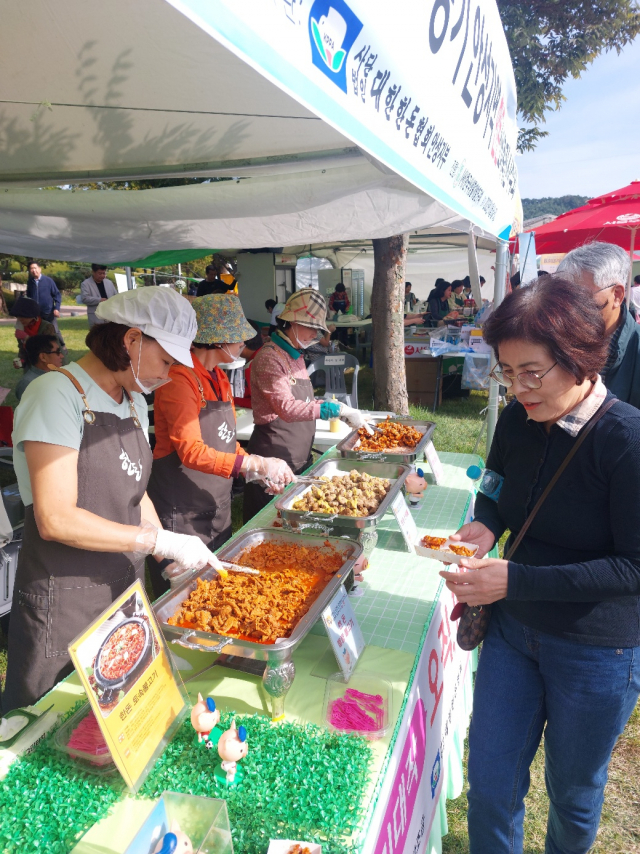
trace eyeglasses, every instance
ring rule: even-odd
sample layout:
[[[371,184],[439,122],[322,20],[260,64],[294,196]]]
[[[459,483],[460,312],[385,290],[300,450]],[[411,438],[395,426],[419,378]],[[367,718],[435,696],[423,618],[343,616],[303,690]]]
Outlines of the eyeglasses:
[[[539,389],[542,385],[542,379],[559,363],[555,362],[549,369],[542,373],[536,373],[528,371],[517,374],[515,378],[525,388],[531,390]],[[497,367],[489,373],[490,378],[504,387],[509,388],[513,385],[514,377],[504,373],[501,368]]]
[[[62,353],[61,349],[59,348],[48,352],[48,355],[61,355]]]

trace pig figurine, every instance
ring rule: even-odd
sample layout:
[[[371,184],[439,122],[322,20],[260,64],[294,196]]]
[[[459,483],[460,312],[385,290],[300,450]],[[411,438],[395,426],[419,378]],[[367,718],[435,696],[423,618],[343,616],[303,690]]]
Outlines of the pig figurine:
[[[191,723],[198,735],[198,742],[207,741],[211,732],[217,725],[220,719],[220,714],[216,707],[215,702],[212,697],[207,697],[205,702],[199,692],[198,697],[198,701],[193,707],[191,713]]]
[[[160,841],[154,851],[154,854],[193,854],[193,849],[191,841],[185,833],[181,831],[178,823],[174,821],[172,823],[170,832],[166,833]]]
[[[227,784],[234,784],[237,770],[237,762],[244,758],[248,754],[247,733],[245,727],[241,725],[236,729],[235,719],[231,725],[230,729],[224,732],[219,739],[217,746],[218,753],[222,761],[221,766],[222,770],[226,773],[226,780]]]
[[[424,491],[427,487],[427,483],[424,477],[424,473],[422,469],[418,468],[415,472],[411,472],[405,479],[405,490],[410,504],[416,504],[422,499]]]

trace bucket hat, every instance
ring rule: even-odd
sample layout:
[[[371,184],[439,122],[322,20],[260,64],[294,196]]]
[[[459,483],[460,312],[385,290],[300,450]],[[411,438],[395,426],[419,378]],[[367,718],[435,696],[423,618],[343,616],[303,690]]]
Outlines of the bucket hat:
[[[232,293],[225,294],[211,294],[194,299],[192,303],[197,319],[197,332],[193,341],[202,344],[242,343],[255,337],[256,331],[248,322],[244,314],[239,298]]]
[[[195,313],[189,301],[170,288],[149,286],[117,294],[98,305],[96,315],[105,322],[113,322],[140,329],[146,335],[155,339],[168,354],[182,364],[192,368],[193,364],[190,347],[197,330]]]
[[[296,322],[302,325],[328,333],[329,331],[326,325],[327,306],[324,297],[317,291],[311,288],[304,288],[291,295],[288,299],[283,310],[279,316],[283,321]]]

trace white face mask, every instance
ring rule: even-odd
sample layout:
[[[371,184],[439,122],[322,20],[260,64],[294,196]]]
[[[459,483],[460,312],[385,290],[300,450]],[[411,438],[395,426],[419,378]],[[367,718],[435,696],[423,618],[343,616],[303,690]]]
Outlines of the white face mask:
[[[318,342],[322,336],[318,333],[316,333],[315,337],[310,340],[305,342],[301,342],[297,334],[295,334],[296,342],[296,348],[300,350],[306,350],[312,345]]]
[[[131,368],[134,379],[136,382],[140,391],[144,394],[150,394],[158,388],[166,383],[170,382],[170,379],[161,377],[140,379],[139,375],[140,371],[142,344],[142,336],[140,339],[137,372],[133,369],[133,363],[131,363]]]
[[[223,368],[228,368],[226,369],[241,367],[245,364],[246,360],[240,358],[240,353],[236,357],[228,350],[226,346],[220,344],[220,349],[229,357],[230,361],[226,362],[219,362],[217,366]]]

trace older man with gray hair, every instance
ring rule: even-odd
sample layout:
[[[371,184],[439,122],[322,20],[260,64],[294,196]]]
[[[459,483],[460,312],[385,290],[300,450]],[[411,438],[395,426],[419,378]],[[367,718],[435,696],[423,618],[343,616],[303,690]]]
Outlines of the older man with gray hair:
[[[567,254],[557,269],[558,273],[584,286],[591,293],[601,309],[606,332],[609,337],[609,356],[603,374],[603,379],[607,388],[621,400],[640,409],[640,326],[627,308],[625,301],[626,283],[629,277],[630,261],[628,254],[619,246],[603,242],[593,242],[575,249]]]

